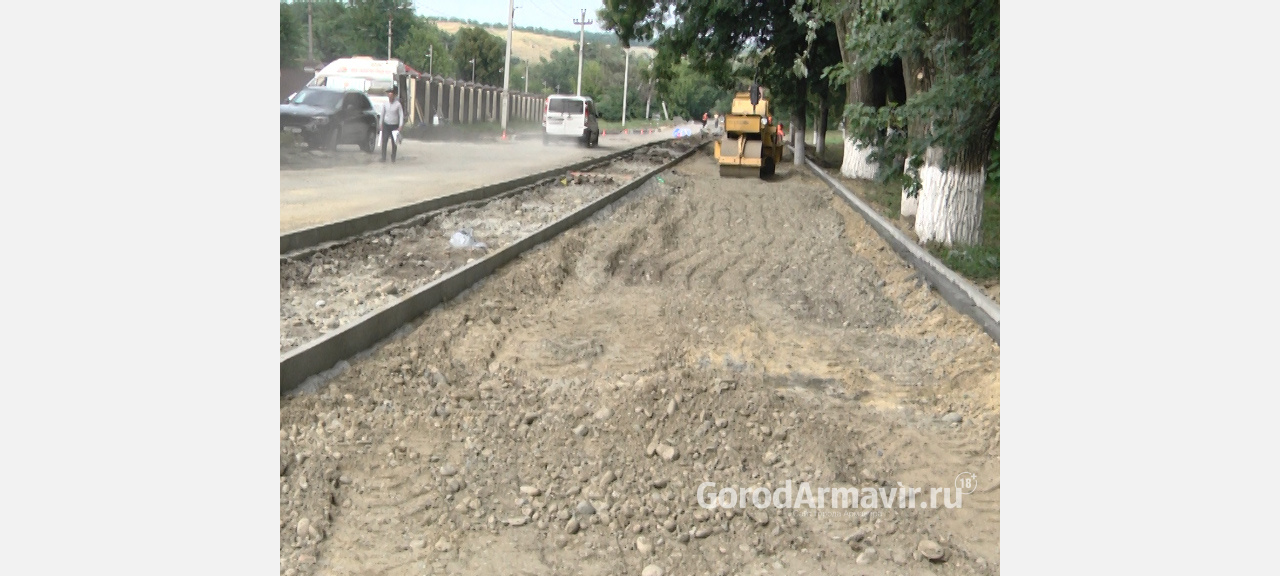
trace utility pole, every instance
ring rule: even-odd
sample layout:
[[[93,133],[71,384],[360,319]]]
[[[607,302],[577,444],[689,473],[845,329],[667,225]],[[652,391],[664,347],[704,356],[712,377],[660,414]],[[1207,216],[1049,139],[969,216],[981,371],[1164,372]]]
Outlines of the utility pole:
[[[529,67],[527,63],[526,68],[525,76],[524,78],[525,82],[524,89],[524,93],[528,94],[528,77]]]
[[[390,60],[392,56],[391,57],[392,35],[392,16],[389,12],[388,17],[388,32],[387,59]]]
[[[315,66],[313,51],[312,15],[312,4],[311,0],[308,0],[307,8],[308,26],[308,60],[307,65],[313,67]]]
[[[624,128],[627,115],[627,93],[629,64],[629,48],[624,48],[624,88],[622,102],[622,117],[621,124]]]
[[[581,96],[582,73],[583,63],[583,56],[585,44],[585,25],[594,24],[593,20],[586,20],[585,15],[585,9],[582,9],[582,19],[573,21],[574,24],[580,26],[579,59],[576,95]]]
[[[433,51],[434,45],[429,45],[429,52],[427,56],[429,61],[429,68],[428,77],[432,76],[433,62]]]
[[[503,89],[501,97],[501,117],[502,137],[504,141],[507,137],[507,128],[509,112],[509,89],[513,23],[514,17],[514,0],[509,0],[509,14],[504,71],[504,78]]]

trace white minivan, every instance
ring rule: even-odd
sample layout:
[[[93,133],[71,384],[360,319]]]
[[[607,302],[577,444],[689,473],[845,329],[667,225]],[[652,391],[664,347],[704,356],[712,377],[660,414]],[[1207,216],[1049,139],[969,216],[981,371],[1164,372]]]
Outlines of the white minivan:
[[[587,147],[596,147],[600,134],[594,101],[589,97],[569,95],[551,95],[546,98],[543,118],[544,134],[543,143],[547,144],[552,138],[574,138]]]

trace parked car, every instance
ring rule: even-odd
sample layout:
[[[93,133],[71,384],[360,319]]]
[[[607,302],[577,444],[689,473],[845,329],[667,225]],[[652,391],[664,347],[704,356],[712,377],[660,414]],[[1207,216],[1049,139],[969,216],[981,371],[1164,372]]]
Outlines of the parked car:
[[[292,96],[287,103],[280,105],[281,121],[281,130],[300,135],[310,147],[333,150],[340,144],[358,144],[363,151],[371,153],[375,150],[379,118],[368,97],[363,92],[315,87],[307,87]]]
[[[589,97],[568,95],[552,95],[547,97],[543,122],[544,130],[543,144],[547,144],[551,139],[571,137],[588,147],[596,147],[600,134],[594,101]]]

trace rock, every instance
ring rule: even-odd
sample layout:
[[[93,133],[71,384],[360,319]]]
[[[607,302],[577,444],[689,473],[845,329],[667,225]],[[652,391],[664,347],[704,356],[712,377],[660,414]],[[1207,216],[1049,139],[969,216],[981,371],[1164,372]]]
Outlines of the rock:
[[[580,524],[577,518],[571,518],[568,522],[565,527],[565,531],[569,534],[576,534],[580,529]]]
[[[708,537],[714,533],[714,529],[709,527],[700,527],[693,534],[694,538],[702,539]]]
[[[893,562],[897,564],[905,564],[907,560],[907,556],[902,550],[898,549],[891,550],[890,556]]]
[[[584,425],[579,425],[572,430],[574,434],[580,437],[585,437],[588,433],[588,428]]]
[[[873,548],[868,548],[856,557],[855,562],[860,565],[870,564],[874,559],[877,551]]]
[[[575,509],[578,516],[584,517],[594,515],[597,511],[590,502],[586,500],[581,500],[578,504]]]
[[[637,550],[644,555],[650,554],[654,548],[653,544],[644,536],[639,536],[636,541]]]
[[[950,412],[942,417],[942,420],[947,423],[952,423],[957,424],[962,421],[962,416],[959,414],[954,412]]]
[[[651,482],[654,489],[662,489],[666,487],[668,483],[668,479],[656,479]]]
[[[327,301],[323,300],[318,300],[315,304],[317,308],[321,308],[325,306]]]
[[[662,569],[656,565],[650,565],[644,566],[641,576],[663,576],[664,573]]]
[[[434,545],[434,549],[440,552],[447,552],[451,550],[451,544],[442,536]]]
[[[388,282],[380,286],[377,290],[382,293],[389,295],[394,295],[398,293],[398,289],[394,282]]]
[[[681,543],[686,543],[689,541],[690,537],[688,533],[682,532],[677,537],[677,541]]]
[[[517,527],[525,525],[528,522],[529,518],[521,516],[523,517],[510,518],[504,521],[509,526]]]
[[[763,461],[765,465],[772,465],[779,460],[779,456],[773,452],[769,451],[763,456]]]
[[[676,448],[663,444],[659,444],[654,451],[664,460],[669,462],[675,460],[680,456]]]
[[[587,415],[588,411],[585,406],[578,406],[574,408],[572,413],[575,418],[581,418]]]
[[[616,475],[612,470],[608,470],[603,476],[601,480],[601,486],[607,486],[616,480]]]
[[[676,528],[676,522],[672,519],[667,519],[663,525],[663,529],[669,532],[674,532]]]
[[[727,419],[719,419],[719,418],[715,420],[715,426],[722,429],[727,427],[728,421]]]
[[[713,425],[712,421],[704,421],[695,432],[695,437],[699,437],[703,436],[710,430]]]
[[[411,549],[416,550],[423,548],[425,545],[425,541],[421,540],[412,540],[409,545]]]
[[[296,528],[297,536],[300,538],[305,538],[309,535],[310,521],[308,518],[304,517],[298,521]]]
[[[751,518],[755,523],[761,526],[766,526],[769,522],[769,517],[765,510],[747,510],[747,516]]]
[[[298,561],[300,565],[307,566],[314,564],[316,562],[316,558],[314,555],[306,554],[302,554],[298,557]]]
[[[930,540],[926,539],[919,542],[918,551],[926,558],[935,561],[943,558],[944,552],[940,545]]]
[[[609,418],[613,415],[613,411],[610,408],[606,407],[597,411],[594,416],[598,420],[605,420]]]
[[[538,487],[526,485],[525,486],[521,486],[519,490],[521,494],[532,497],[536,497],[542,494],[542,491]]]
[[[457,474],[458,470],[450,464],[446,464],[439,469],[439,475],[446,477],[451,477]]]

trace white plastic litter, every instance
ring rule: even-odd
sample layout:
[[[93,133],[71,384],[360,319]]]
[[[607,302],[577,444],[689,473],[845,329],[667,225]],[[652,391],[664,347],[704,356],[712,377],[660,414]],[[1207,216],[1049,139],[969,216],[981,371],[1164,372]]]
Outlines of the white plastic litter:
[[[393,130],[391,134],[394,141],[398,147],[401,143],[401,134],[399,130]]]
[[[487,249],[488,247],[485,243],[476,241],[472,234],[472,230],[468,228],[459,230],[454,233],[450,239],[450,245],[456,248],[464,248]]]

